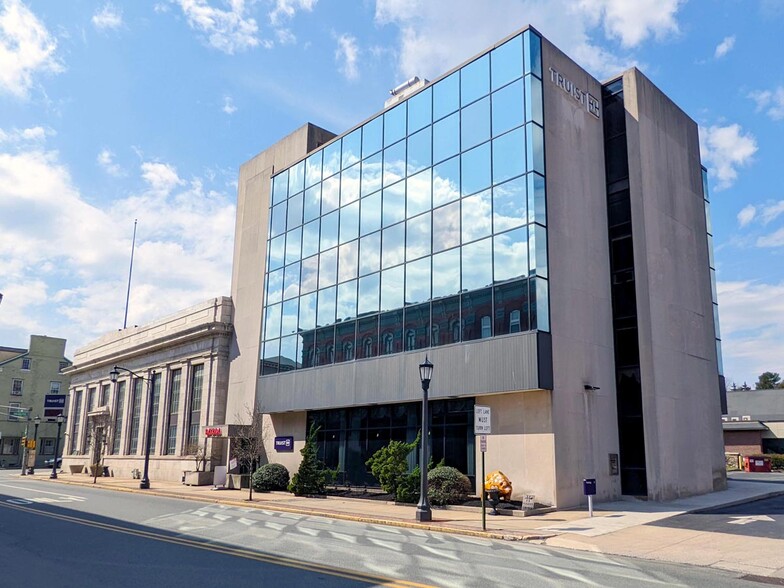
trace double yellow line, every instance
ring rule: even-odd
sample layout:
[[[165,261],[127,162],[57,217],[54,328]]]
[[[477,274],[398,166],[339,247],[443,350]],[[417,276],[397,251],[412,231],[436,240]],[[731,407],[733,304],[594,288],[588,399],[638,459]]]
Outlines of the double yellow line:
[[[352,571],[321,564],[302,561],[282,556],[272,555],[245,549],[212,544],[185,538],[168,536],[149,531],[133,529],[96,521],[92,521],[69,515],[49,512],[5,502],[0,502],[0,506],[15,510],[100,529],[154,540],[169,543],[176,544],[266,563],[294,568],[305,571],[324,574],[377,585],[389,588],[433,588],[431,585],[399,580],[376,575]]]

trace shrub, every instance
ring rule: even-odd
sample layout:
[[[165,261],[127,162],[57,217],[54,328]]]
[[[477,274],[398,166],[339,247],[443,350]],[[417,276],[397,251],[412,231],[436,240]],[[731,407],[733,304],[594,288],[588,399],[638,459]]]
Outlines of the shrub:
[[[417,465],[414,470],[403,477],[397,489],[396,496],[396,501],[402,503],[418,503],[420,496],[420,467]],[[434,464],[431,456],[428,466],[428,473],[435,468],[444,466],[444,458],[438,464]]]
[[[378,481],[384,491],[397,496],[398,488],[408,474],[408,464],[407,457],[417,446],[420,440],[420,434],[418,433],[416,439],[409,443],[398,441],[391,441],[387,446],[383,447],[374,453],[371,458],[366,461],[366,465],[370,467],[372,474]]]
[[[252,477],[252,481],[253,489],[258,492],[264,492],[276,490],[286,490],[289,484],[290,476],[286,467],[281,464],[275,463],[268,463],[258,468]]]
[[[319,428],[312,425],[304,446],[301,451],[302,459],[297,473],[294,474],[288,487],[289,491],[298,496],[322,494],[326,494],[326,485],[334,476],[336,472],[327,468],[323,462],[317,458],[318,451],[317,438]]]
[[[769,457],[771,461],[771,466],[772,470],[784,470],[784,454],[767,454],[763,457]]]
[[[430,470],[428,474],[428,498],[433,505],[439,506],[458,503],[464,501],[472,490],[469,479],[457,469],[449,466],[441,466]]]

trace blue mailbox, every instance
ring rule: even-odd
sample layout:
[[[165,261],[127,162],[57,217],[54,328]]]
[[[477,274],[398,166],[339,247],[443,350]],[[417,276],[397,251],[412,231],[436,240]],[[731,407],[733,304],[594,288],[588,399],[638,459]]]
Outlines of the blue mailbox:
[[[583,487],[584,495],[589,496],[596,495],[596,479],[583,479]]]

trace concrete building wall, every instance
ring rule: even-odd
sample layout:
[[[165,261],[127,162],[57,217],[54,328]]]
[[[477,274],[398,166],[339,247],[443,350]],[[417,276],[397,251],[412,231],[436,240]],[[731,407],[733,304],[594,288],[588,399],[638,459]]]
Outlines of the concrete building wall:
[[[291,165],[301,159],[311,151],[333,138],[334,134],[308,123],[268,149],[262,152],[241,166],[239,178],[231,293],[235,311],[234,320],[234,336],[231,343],[229,383],[230,392],[227,399],[227,420],[245,421],[249,410],[255,405],[258,386],[261,328],[267,248],[271,178],[274,173]]]
[[[149,390],[146,383],[142,385],[137,447],[134,453],[130,452],[131,423],[133,407],[133,383],[128,372],[120,371],[117,385],[111,383],[109,373],[115,365],[120,365],[145,378],[151,378],[153,371],[162,375],[154,444],[151,449],[150,474],[151,479],[180,480],[183,471],[195,469],[192,447],[187,446],[194,371],[201,365],[203,383],[199,429],[199,443],[203,444],[202,430],[204,426],[224,423],[226,416],[226,394],[228,382],[228,358],[233,306],[229,297],[215,298],[149,324],[108,334],[76,352],[74,366],[68,371],[72,378],[67,415],[63,468],[67,471],[90,465],[94,454],[90,439],[92,418],[89,413],[105,412],[109,417],[105,433],[106,445],[103,449],[103,463],[115,474],[127,477],[133,469],[143,469]],[[177,419],[176,443],[173,452],[167,452],[167,440],[172,373],[177,370],[181,373]],[[126,382],[119,450],[112,452],[117,411],[117,393],[119,382]],[[225,462],[222,440],[208,442],[208,453],[212,453],[213,465]],[[94,389],[98,395],[105,385],[109,385],[109,394],[102,408],[99,395],[93,406],[89,406],[89,390]],[[82,395],[78,426],[74,426],[77,393]]]
[[[64,356],[66,343],[65,339],[32,334],[28,349],[1,348],[0,363],[0,406],[4,407],[0,409],[0,467],[21,466],[22,453],[19,447],[21,439],[27,429],[28,438],[33,439],[35,429],[34,420],[37,416],[43,419],[38,429],[38,448],[36,454],[36,467],[42,466],[45,460],[53,457],[54,451],[53,442],[57,432],[57,424],[48,422],[44,418],[44,402],[46,394],[55,393],[66,394],[70,383],[70,376],[61,372],[61,367],[71,363]],[[9,410],[6,406],[17,405],[21,408],[29,409],[29,420],[8,417]],[[14,380],[22,382],[21,395],[14,392]],[[25,360],[29,360],[29,369],[24,369]]]
[[[623,82],[629,163],[633,236],[648,486],[649,498],[664,500],[725,488],[726,483],[722,443],[720,397],[710,287],[709,268],[697,125],[635,68],[624,73]]]
[[[611,499],[620,495],[620,479],[609,472],[608,454],[618,452],[611,295],[610,287],[603,129],[602,119],[588,111],[586,100],[580,101],[558,84],[557,74],[601,103],[601,86],[596,80],[545,39],[542,53],[545,127],[548,258],[553,367],[552,428],[554,433],[556,501],[558,505],[576,505],[582,500],[582,478],[596,478],[598,499]],[[586,393],[584,385],[600,388]]]

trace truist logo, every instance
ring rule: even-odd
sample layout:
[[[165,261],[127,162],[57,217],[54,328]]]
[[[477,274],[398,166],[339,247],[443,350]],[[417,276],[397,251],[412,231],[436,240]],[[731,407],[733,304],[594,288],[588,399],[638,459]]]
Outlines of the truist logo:
[[[207,427],[205,431],[206,437],[219,437],[222,435],[222,431],[220,427]]]
[[[560,73],[551,67],[549,69],[551,81],[569,95],[577,102],[585,107],[588,112],[596,118],[600,118],[600,105],[598,100],[589,93],[584,91],[579,88],[570,80],[565,77]]]

